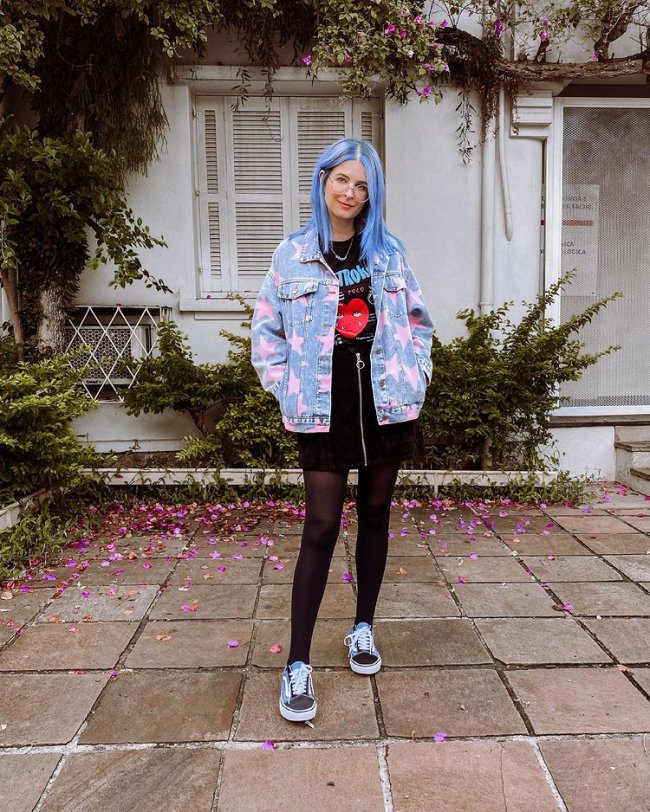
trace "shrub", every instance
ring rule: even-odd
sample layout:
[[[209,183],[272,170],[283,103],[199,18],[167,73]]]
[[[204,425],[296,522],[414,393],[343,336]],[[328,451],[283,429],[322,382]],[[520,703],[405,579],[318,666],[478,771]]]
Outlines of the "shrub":
[[[610,346],[597,353],[586,353],[577,333],[609,302],[622,295],[618,293],[595,302],[583,311],[556,326],[546,315],[548,308],[571,278],[570,272],[527,306],[523,318],[516,325],[508,319],[511,302],[487,314],[477,316],[473,310],[462,311],[458,316],[466,325],[467,333],[446,345],[434,338],[432,384],[429,388],[420,421],[426,448],[423,462],[430,468],[534,469],[558,463],[545,449],[552,447],[550,419],[554,410],[563,402],[558,390],[562,383],[578,379],[586,368],[619,347]]]
[[[187,413],[200,431],[200,436],[184,438],[185,450],[178,455],[186,463],[208,463],[216,467],[295,467],[297,463],[295,444],[283,427],[275,398],[262,390],[250,359],[250,337],[221,331],[231,344],[227,363],[213,363],[195,364],[186,338],[174,322],[168,321],[159,325],[157,354],[144,359],[139,363],[135,385],[124,395],[125,406],[129,414],[158,413],[168,408]],[[251,307],[246,307],[247,317],[252,315]],[[249,319],[241,325],[249,327]]]
[[[70,366],[65,355],[32,363],[18,362],[16,344],[10,338],[0,338],[0,496],[3,502],[18,498],[36,490],[61,485],[71,485],[82,480],[79,469],[94,462],[94,449],[82,447],[73,433],[70,421],[86,412],[94,405],[91,399],[77,387],[78,375]]]

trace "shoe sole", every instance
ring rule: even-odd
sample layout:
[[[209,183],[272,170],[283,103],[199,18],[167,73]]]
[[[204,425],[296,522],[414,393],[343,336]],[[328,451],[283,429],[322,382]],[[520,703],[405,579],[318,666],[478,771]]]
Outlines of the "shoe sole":
[[[313,707],[304,711],[294,711],[284,706],[280,700],[279,706],[279,710],[282,717],[287,720],[296,722],[309,721],[315,717],[317,709],[317,705],[315,702]]]
[[[369,665],[364,665],[358,664],[352,660],[350,660],[350,667],[353,672],[358,674],[365,675],[371,675],[377,673],[381,668],[382,662],[380,658],[377,662]]]

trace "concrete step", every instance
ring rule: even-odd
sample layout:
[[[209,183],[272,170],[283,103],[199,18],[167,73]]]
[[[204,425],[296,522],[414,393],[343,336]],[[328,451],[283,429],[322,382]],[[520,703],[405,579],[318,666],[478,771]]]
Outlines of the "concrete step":
[[[626,477],[622,480],[624,484],[645,495],[650,495],[650,468],[645,467],[643,468],[631,468]]]
[[[641,439],[639,440],[628,440],[624,441],[618,440],[614,442],[615,448],[627,451],[631,453],[640,452],[650,452],[650,439]]]

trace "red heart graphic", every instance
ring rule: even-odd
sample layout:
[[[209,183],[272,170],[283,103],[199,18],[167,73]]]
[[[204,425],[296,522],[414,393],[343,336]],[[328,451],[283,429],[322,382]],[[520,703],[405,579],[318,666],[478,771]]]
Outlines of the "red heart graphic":
[[[363,299],[355,298],[346,303],[341,303],[338,305],[337,324],[337,330],[344,338],[355,338],[366,326],[369,319],[369,309],[367,304]]]

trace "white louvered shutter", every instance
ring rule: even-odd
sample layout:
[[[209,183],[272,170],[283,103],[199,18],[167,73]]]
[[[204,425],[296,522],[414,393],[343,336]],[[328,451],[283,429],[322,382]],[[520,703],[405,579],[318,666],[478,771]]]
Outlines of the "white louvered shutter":
[[[222,235],[227,226],[225,187],[225,127],[223,98],[197,99],[196,109],[198,142],[197,161],[199,166],[197,189],[199,200],[199,232],[201,267],[201,287],[204,292],[227,290],[231,279],[224,277],[225,266],[222,248]]]
[[[230,261],[237,273],[237,286],[232,288],[241,291],[257,291],[269,266],[273,250],[291,229],[290,213],[285,210],[284,200],[289,190],[289,182],[284,169],[290,162],[284,119],[278,98],[269,103],[262,99],[250,99],[237,111],[227,110],[226,121],[231,121],[230,133],[231,141],[228,151],[232,166],[231,187],[234,210],[230,206]]]

